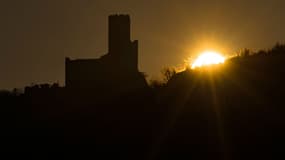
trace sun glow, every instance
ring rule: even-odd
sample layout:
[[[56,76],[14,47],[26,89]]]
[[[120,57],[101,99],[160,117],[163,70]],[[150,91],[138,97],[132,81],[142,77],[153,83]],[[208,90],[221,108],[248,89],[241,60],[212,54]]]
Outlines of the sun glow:
[[[214,51],[206,51],[202,53],[194,62],[193,64],[192,62],[191,68],[194,69],[198,67],[206,66],[210,65],[221,64],[219,63],[224,63],[225,59],[226,58],[219,53]]]

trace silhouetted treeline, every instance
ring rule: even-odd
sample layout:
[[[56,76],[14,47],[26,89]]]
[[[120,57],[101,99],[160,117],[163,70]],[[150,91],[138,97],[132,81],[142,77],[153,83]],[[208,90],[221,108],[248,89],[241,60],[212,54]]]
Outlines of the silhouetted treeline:
[[[45,155],[49,152],[56,152],[64,156],[78,156],[82,158],[89,156],[100,159],[194,159],[273,159],[277,156],[283,156],[283,148],[285,125],[285,69],[284,65],[285,57],[285,45],[277,44],[272,50],[253,52],[245,49],[239,56],[231,58],[221,65],[199,68],[194,70],[188,69],[179,73],[168,72],[165,85],[155,85],[130,92],[108,96],[108,90],[104,95],[88,89],[76,91],[55,85],[44,84],[27,87],[24,93],[10,92],[0,92],[1,106],[1,132],[3,143],[7,151],[23,151]]]

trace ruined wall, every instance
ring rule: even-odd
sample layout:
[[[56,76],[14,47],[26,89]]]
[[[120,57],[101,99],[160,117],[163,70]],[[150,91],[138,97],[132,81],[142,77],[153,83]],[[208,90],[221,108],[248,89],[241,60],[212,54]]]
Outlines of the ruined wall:
[[[138,40],[132,41],[130,39],[130,19],[128,15],[110,15],[109,18],[109,53],[105,55],[98,59],[82,59],[72,60],[67,57],[65,61],[66,71],[66,87],[71,88],[86,88],[100,90],[106,90],[125,87],[130,86],[135,83],[138,85],[146,86],[146,82],[144,78],[138,70]]]

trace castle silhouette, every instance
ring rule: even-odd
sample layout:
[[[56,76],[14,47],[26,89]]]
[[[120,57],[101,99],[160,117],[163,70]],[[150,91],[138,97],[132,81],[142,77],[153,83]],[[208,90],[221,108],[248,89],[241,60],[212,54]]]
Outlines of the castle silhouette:
[[[285,52],[285,44],[278,44],[271,49],[266,51],[251,52],[246,49],[238,56],[228,59],[226,64],[217,68],[196,70],[186,70],[176,74],[169,78],[166,84],[159,84],[148,87],[143,75],[138,69],[138,41],[130,41],[130,19],[128,15],[110,15],[109,20],[109,50],[107,54],[98,59],[82,59],[72,60],[66,57],[66,87],[61,87],[57,84],[43,84],[25,87],[25,94],[14,92],[0,92],[1,146],[3,151],[7,150],[11,157],[11,152],[28,153],[32,155],[47,156],[52,153],[61,153],[63,157],[85,157],[90,156],[95,159],[126,159],[182,159],[231,159],[235,160],[244,159],[272,159],[272,157],[284,157],[283,143],[285,130],[284,123],[285,103],[284,99],[285,83],[285,72],[284,68]]]
[[[79,90],[94,90],[98,93],[107,92],[111,92],[118,93],[127,92],[141,88],[147,87],[147,83],[142,73],[138,69],[138,40],[132,41],[130,39],[130,26],[131,24],[129,15],[109,15],[109,32],[108,53],[102,56],[98,59],[78,59],[72,60],[69,58],[65,58],[65,78],[66,88],[69,89],[78,91]]]

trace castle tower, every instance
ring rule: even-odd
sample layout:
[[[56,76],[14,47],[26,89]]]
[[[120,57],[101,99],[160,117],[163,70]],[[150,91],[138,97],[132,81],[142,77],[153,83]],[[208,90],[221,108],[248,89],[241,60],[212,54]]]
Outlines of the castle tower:
[[[98,59],[80,59],[72,60],[66,57],[65,63],[66,69],[65,73],[66,81],[66,86],[69,88],[80,88],[97,90],[103,92],[107,92],[110,90],[122,90],[132,86],[147,86],[144,77],[140,73],[138,69],[138,40],[131,41],[130,37],[130,19],[129,15],[110,15],[109,18],[109,30],[108,53],[104,55]]]
[[[130,19],[128,15],[112,15],[110,16],[109,17],[109,53],[112,54],[119,54],[119,53],[124,51],[123,49],[127,47],[129,45],[130,41]]]
[[[120,64],[118,65],[128,70],[131,70],[138,71],[138,41],[136,40],[132,42],[130,39],[130,28],[131,30],[130,23],[130,19],[129,15],[113,15],[109,16],[109,38],[108,46],[109,48],[109,52],[108,54],[114,58],[112,59],[116,59]]]

